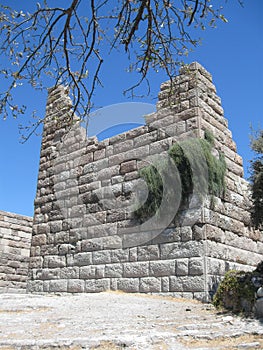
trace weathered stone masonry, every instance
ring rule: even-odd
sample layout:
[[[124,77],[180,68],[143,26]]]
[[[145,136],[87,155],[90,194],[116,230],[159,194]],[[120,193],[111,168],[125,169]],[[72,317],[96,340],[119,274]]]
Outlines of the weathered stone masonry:
[[[162,84],[156,113],[146,116],[146,125],[100,142],[95,137],[87,139],[82,130],[72,126],[70,116],[71,102],[62,86],[50,90],[46,110],[46,118],[43,136],[33,229],[28,290],[32,292],[98,292],[111,289],[132,292],[174,293],[174,295],[207,299],[225,272],[230,268],[251,269],[263,258],[263,238],[260,232],[250,228],[249,201],[246,182],[243,178],[242,158],[236,153],[236,146],[233,140],[210,74],[196,62],[181,71],[175,79],[174,94],[169,98],[170,82]],[[154,226],[150,229],[135,222],[131,210],[124,206],[131,201],[133,192],[139,187],[138,170],[146,164],[147,157],[163,155],[173,143],[191,137],[204,137],[204,129],[210,130],[216,139],[214,152],[223,151],[227,163],[226,192],[224,198],[215,198],[213,210],[208,196],[200,208],[192,204],[181,212],[181,225],[174,220],[160,232]]]
[[[25,292],[27,287],[27,282],[29,261],[32,230],[32,218],[20,215],[0,211],[0,293],[7,292]]]

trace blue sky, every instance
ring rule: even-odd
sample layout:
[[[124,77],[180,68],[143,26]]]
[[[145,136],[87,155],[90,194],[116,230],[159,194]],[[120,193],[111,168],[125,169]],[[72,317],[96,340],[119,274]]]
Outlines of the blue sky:
[[[263,125],[262,105],[263,97],[263,29],[262,24],[263,0],[244,0],[244,9],[239,5],[237,0],[226,1],[224,13],[229,22],[225,24],[219,24],[217,29],[208,29],[202,32],[202,45],[196,48],[194,52],[189,55],[186,62],[198,61],[211,73],[223,106],[234,140],[237,144],[239,154],[243,157],[246,177],[248,176],[249,161],[253,156],[249,146],[250,124],[255,128]],[[0,210],[8,211],[33,216],[33,205],[36,189],[41,136],[33,136],[24,144],[19,143],[20,139],[18,125],[24,122],[24,116],[17,120],[7,119],[6,121],[0,120]],[[94,134],[110,126],[105,124],[105,114],[118,116],[116,122],[122,122],[121,116],[127,108],[126,102],[133,102],[128,105],[129,114],[125,116],[125,123],[139,123],[143,120],[139,116],[152,111],[156,102],[155,98],[158,93],[160,84],[168,78],[163,74],[151,75],[151,95],[142,99],[127,100],[121,92],[129,86],[130,77],[125,73],[125,69],[128,65],[126,58],[120,53],[116,53],[105,63],[102,73],[104,88],[96,91],[95,101],[97,106],[103,107],[116,104],[121,105],[104,108],[102,115],[93,120]],[[40,116],[44,116],[46,93],[35,92],[26,86],[18,92],[18,98],[34,109],[37,109]],[[13,0],[0,2],[18,7],[19,2]],[[36,3],[30,0],[28,4]],[[112,119],[113,125],[116,120]]]

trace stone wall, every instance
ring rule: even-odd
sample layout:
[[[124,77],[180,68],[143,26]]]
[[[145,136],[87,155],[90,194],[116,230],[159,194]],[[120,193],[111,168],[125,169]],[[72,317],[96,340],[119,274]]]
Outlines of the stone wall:
[[[250,269],[263,259],[263,238],[260,232],[250,228],[249,201],[246,181],[242,178],[243,174],[242,158],[236,153],[236,147],[224,116],[222,107],[210,74],[197,62],[181,70],[171,89],[170,81],[162,84],[156,112],[145,117],[146,125],[99,142],[96,137],[86,139],[86,133],[71,112],[71,102],[64,88],[50,89],[47,104],[36,199],[31,252],[29,291],[34,292],[97,292],[111,289],[132,292],[143,292],[170,293],[179,296],[207,299],[214,291],[220,278],[229,268]],[[134,210],[147,196],[147,191],[137,172],[151,162],[158,168],[172,144],[191,138],[203,138],[205,130],[210,130],[215,138],[214,153],[217,157],[219,151],[224,153],[227,165],[226,190],[223,198],[215,198],[211,206],[211,198],[206,189],[201,203],[194,192],[184,207],[178,207],[180,196],[180,181],[176,176],[163,179],[164,189],[171,201],[161,203],[161,217],[156,215],[142,224],[134,217]],[[205,162],[202,167],[198,171],[207,172],[207,166]],[[178,174],[172,164],[171,173]],[[193,173],[198,172],[191,163]],[[191,152],[201,152],[197,149]]]
[[[32,232],[32,218],[11,213],[0,211],[0,293],[7,292],[21,292],[26,291],[27,283],[29,261]]]

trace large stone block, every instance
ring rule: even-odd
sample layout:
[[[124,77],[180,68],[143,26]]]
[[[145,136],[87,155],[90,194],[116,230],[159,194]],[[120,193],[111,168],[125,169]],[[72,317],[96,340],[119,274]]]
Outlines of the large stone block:
[[[69,232],[63,230],[63,231],[61,230],[60,232],[56,232],[55,235],[53,234],[48,235],[48,237],[52,237],[54,239],[52,243],[53,244],[68,243],[69,241]]]
[[[129,260],[129,249],[113,249],[111,252],[111,262],[113,263],[124,262],[128,262]]]
[[[123,269],[124,268],[123,272],[123,276],[126,277],[142,277],[149,276],[149,262],[135,262],[131,263],[124,263]]]
[[[139,278],[121,278],[117,280],[117,289],[122,291],[131,293],[135,292],[139,292]]]
[[[60,278],[65,279],[78,279],[79,277],[79,267],[65,267],[60,270]]]
[[[110,279],[96,279],[94,280],[89,280],[85,281],[85,292],[90,293],[90,292],[95,293],[102,292],[106,291],[110,289]]]
[[[162,276],[166,276],[175,275],[175,260],[169,260],[165,261],[150,261],[149,270],[150,276],[155,276],[157,277]]]
[[[157,130],[153,130],[155,131],[141,135],[136,138],[135,137],[134,143],[134,147],[139,147],[144,145],[151,144],[157,140],[158,136],[158,132]],[[153,126],[155,125],[153,124],[152,124]]]
[[[182,242],[184,242],[191,241],[192,239],[192,228],[188,226],[183,226],[181,229],[181,238]]]
[[[114,144],[113,149],[114,149],[114,153],[117,154],[121,153],[133,148],[133,140],[131,139],[127,140],[125,140],[125,141]]]
[[[92,262],[92,254],[91,252],[87,252],[85,253],[79,253],[74,255],[72,261],[72,265],[75,266],[86,266],[91,264]]]
[[[44,286],[43,281],[35,280],[29,280],[27,283],[27,290],[31,293],[43,293],[44,289],[43,284]]]
[[[216,259],[212,258],[207,258],[207,273],[211,275],[222,276],[226,273],[228,266],[228,265],[225,260]]]
[[[119,278],[123,277],[123,264],[119,263],[115,263],[117,264],[109,264],[105,266],[105,277],[115,278]]]
[[[111,252],[112,251],[108,250],[96,251],[92,252],[92,258],[93,264],[107,264],[111,262]]]
[[[203,276],[191,276],[184,278],[183,276],[182,280],[183,290],[187,292],[199,292],[204,291],[205,287],[205,281]]]
[[[170,287],[171,291],[176,292],[200,292],[204,291],[205,285],[204,279],[203,276],[187,276],[183,277],[171,276],[170,279]]]
[[[52,268],[65,267],[66,265],[66,258],[63,256],[55,256],[57,255],[49,256],[48,255],[44,257],[44,261],[43,265],[44,269],[45,267]]]
[[[164,230],[159,234],[159,235],[152,240],[152,243],[156,244],[167,243],[176,242],[180,242],[181,240],[181,232],[180,228],[168,228]]]
[[[61,273],[60,268],[44,268],[40,269],[33,269],[32,272],[32,276],[40,280],[56,280],[60,279],[61,276],[60,271]]]
[[[51,222],[50,225],[50,232],[53,233],[54,233],[62,231],[62,221],[53,221],[55,222]]]
[[[220,228],[213,225],[207,224],[205,227],[206,240],[207,239],[209,239],[218,242],[224,243],[226,238],[225,233],[225,231]]]
[[[171,138],[169,139],[165,139],[154,143],[150,145],[149,154],[151,155],[160,154],[164,152],[168,151],[168,150],[172,144],[172,140]]]
[[[49,292],[67,292],[67,280],[62,280],[62,279],[60,280],[53,280],[49,281]]]
[[[124,158],[125,160],[132,159],[143,159],[149,155],[149,145],[145,145],[137,148],[128,150],[124,153],[123,152]]]
[[[137,250],[137,255],[138,261],[157,260],[160,258],[160,253],[158,245],[149,245],[147,246],[139,246]]]
[[[173,276],[169,278],[170,280],[170,291],[175,292],[183,292],[183,287],[181,278],[177,276]]]
[[[183,259],[177,259],[176,262],[176,275],[179,276],[187,276],[189,272],[188,269],[189,263],[189,259],[185,258]]]
[[[46,234],[39,234],[32,237],[32,243],[31,241],[32,246],[38,246],[45,245],[47,242],[47,238]]]
[[[203,275],[205,273],[204,268],[204,258],[190,258],[189,261],[189,274],[192,275]]]
[[[124,175],[124,174],[135,171],[136,169],[137,171],[137,162],[134,158],[134,160],[129,160],[125,162],[122,163],[120,167],[120,174]]]
[[[79,274],[80,279],[85,279],[83,280],[90,279],[95,279],[96,277],[96,267],[97,266],[92,265],[88,266],[80,267]]]
[[[161,278],[151,277],[144,277],[140,279],[140,284],[139,288],[140,292],[144,293],[161,292]]]
[[[162,244],[160,245],[161,249],[161,259],[173,259],[184,258],[197,257],[201,257],[205,255],[204,245],[202,241],[198,242],[199,241],[188,241],[190,242],[176,243],[172,243]]]
[[[102,149],[98,150],[97,149],[94,153],[94,161],[101,159],[103,159],[105,157],[106,153],[105,148]]]
[[[70,279],[68,282],[68,290],[66,290],[70,293],[83,293],[85,289],[85,282],[82,280],[74,279]]]

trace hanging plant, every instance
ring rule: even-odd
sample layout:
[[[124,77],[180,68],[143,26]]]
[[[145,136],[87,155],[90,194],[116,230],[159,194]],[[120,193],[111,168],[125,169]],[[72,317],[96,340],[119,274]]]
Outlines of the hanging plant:
[[[212,204],[214,196],[223,197],[225,190],[225,179],[226,165],[224,155],[220,152],[218,158],[212,154],[214,143],[214,135],[210,132],[205,130],[205,139],[194,138],[187,140],[175,144],[169,149],[168,153],[180,173],[182,192],[181,205],[186,204],[190,195],[194,192],[201,195],[206,186],[208,189],[208,193],[212,195]],[[135,211],[135,217],[141,220],[144,220],[156,214],[161,203],[163,194],[163,185],[161,176],[154,165],[150,165],[138,171],[140,176],[145,182],[148,188],[148,197],[146,201],[140,208]],[[205,176],[203,169],[205,160],[207,168],[207,173]],[[166,163],[163,163],[164,168]],[[198,178],[194,178],[198,175]]]

